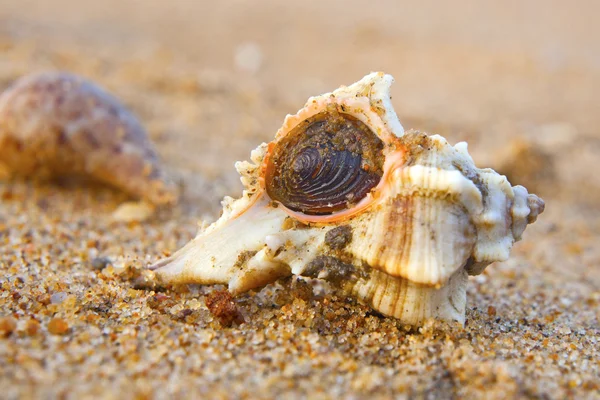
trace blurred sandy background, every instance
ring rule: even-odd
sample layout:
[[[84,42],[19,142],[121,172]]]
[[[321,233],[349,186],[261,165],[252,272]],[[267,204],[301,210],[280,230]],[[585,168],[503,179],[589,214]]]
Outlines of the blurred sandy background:
[[[297,111],[307,97],[352,82],[371,71],[382,70],[395,76],[394,104],[404,126],[445,134],[450,141],[468,140],[478,163],[493,162],[494,156],[478,149],[479,142],[493,142],[496,149],[517,136],[548,141],[559,141],[555,136],[580,136],[592,139],[591,146],[597,146],[598,92],[600,85],[599,26],[594,22],[598,7],[595,1],[579,1],[573,6],[560,1],[483,3],[476,1],[461,1],[442,6],[436,1],[413,2],[380,1],[370,6],[361,3],[308,1],[297,4],[275,1],[229,1],[220,3],[200,1],[136,1],[76,2],[68,0],[2,2],[0,7],[1,63],[3,85],[27,71],[63,68],[90,77],[108,88],[130,105],[148,125],[155,139],[171,143],[162,152],[176,168],[190,170],[200,167],[210,180],[216,176],[236,180],[231,162],[243,158],[261,140],[269,141],[285,114]]]
[[[598,361],[600,282],[600,174],[596,172],[600,147],[600,26],[597,22],[600,8],[598,1],[417,1],[413,2],[305,1],[208,1],[108,0],[100,2],[66,0],[0,1],[0,91],[22,74],[51,69],[66,70],[86,76],[110,90],[137,114],[148,129],[168,169],[185,183],[185,198],[179,208],[143,226],[114,226],[106,220],[125,195],[104,188],[40,187],[22,183],[1,183],[0,224],[1,316],[12,315],[20,324],[17,332],[0,342],[0,357],[11,362],[0,365],[1,388],[10,387],[9,396],[113,395],[192,394],[209,393],[231,397],[311,394],[311,384],[320,387],[319,396],[485,396],[598,398],[599,365]],[[150,363],[143,353],[131,366],[113,356],[124,325],[152,331],[152,312],[141,321],[122,322],[119,315],[86,308],[85,292],[92,286],[91,304],[106,296],[97,279],[114,291],[110,303],[143,307],[149,291],[129,292],[129,282],[90,271],[85,262],[97,256],[133,256],[138,266],[182,245],[194,234],[197,218],[215,218],[223,194],[237,196],[241,188],[232,162],[248,158],[250,150],[271,139],[287,113],[294,113],[309,97],[355,81],[375,69],[394,75],[393,102],[403,126],[444,135],[451,143],[466,140],[478,167],[491,166],[506,174],[513,184],[523,184],[546,199],[547,210],[529,230],[509,261],[492,267],[471,282],[467,330],[454,339],[413,333],[395,347],[403,349],[403,357],[382,353],[380,361],[364,356],[365,342],[348,349],[329,344],[333,332],[318,333],[311,346],[324,349],[312,374],[288,376],[273,370],[267,377],[250,360],[258,345],[250,344],[271,318],[284,318],[295,327],[297,312],[281,307],[267,315],[258,304],[272,294],[268,290],[244,298],[248,323],[229,332],[212,323],[201,301],[197,320],[160,319],[163,335],[136,338],[139,348],[168,348]],[[194,332],[186,347],[202,361],[196,368],[170,358],[181,342],[168,343],[167,332]],[[36,306],[32,292],[63,293],[74,298],[72,308]],[[345,333],[351,338],[379,332],[380,324],[391,324],[396,330],[374,345],[378,352],[404,331],[391,322],[378,319],[365,329]],[[69,352],[83,352],[91,338],[96,337],[107,359],[74,362]],[[236,361],[205,353],[240,335],[248,340],[234,351]],[[177,314],[203,293],[168,293],[175,301],[164,315]],[[57,339],[44,328],[54,314],[72,323],[66,337]],[[462,365],[444,343],[449,340],[469,347]],[[42,331],[31,339],[23,329],[25,318],[36,318]],[[155,366],[147,375],[131,377],[121,371],[147,363]],[[45,236],[41,227],[71,237],[67,244]],[[35,258],[50,257],[51,268],[30,269]],[[242,371],[210,379],[217,365]],[[305,365],[292,352],[282,363]],[[34,255],[24,256],[23,246],[35,243]],[[273,327],[277,344],[286,323]],[[118,337],[111,342],[102,332],[108,328]],[[374,375],[377,383],[351,383]],[[356,366],[347,371],[338,366],[349,360]],[[78,244],[81,237],[96,240],[94,245]],[[33,302],[23,306],[15,290]],[[303,309],[308,314],[317,308],[314,300]],[[418,353],[427,347],[437,348],[427,357]],[[61,373],[47,370],[62,361]],[[100,322],[86,319],[90,313],[100,315]],[[272,346],[264,353],[277,360]],[[68,281],[71,288],[56,285]],[[159,385],[168,378],[171,386]],[[472,342],[480,334],[479,346]]]

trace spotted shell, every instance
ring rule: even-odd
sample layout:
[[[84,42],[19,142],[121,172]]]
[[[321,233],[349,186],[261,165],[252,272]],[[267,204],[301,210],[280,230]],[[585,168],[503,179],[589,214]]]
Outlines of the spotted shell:
[[[142,125],[118,100],[93,83],[81,77],[66,73],[42,73],[27,76],[18,80],[0,96],[0,162],[12,175],[30,178],[50,178],[75,175],[88,176],[121,189],[135,197],[144,199],[156,204],[165,204],[174,202],[178,196],[175,187],[166,175],[160,164],[156,153]]]
[[[441,136],[412,131],[404,132],[391,103],[390,90],[392,76],[373,72],[352,85],[310,99],[296,115],[288,115],[272,143],[260,145],[251,155],[251,161],[236,164],[245,188],[241,199],[224,199],[222,216],[174,255],[151,266],[162,281],[174,283],[228,284],[231,292],[238,293],[270,283],[280,277],[292,274],[325,279],[344,292],[368,304],[381,313],[395,317],[407,324],[419,325],[429,318],[465,323],[467,275],[481,273],[488,264],[506,259],[514,242],[520,239],[527,224],[533,222],[544,209],[543,201],[520,186],[511,187],[506,178],[489,169],[476,168],[464,142],[452,146]]]

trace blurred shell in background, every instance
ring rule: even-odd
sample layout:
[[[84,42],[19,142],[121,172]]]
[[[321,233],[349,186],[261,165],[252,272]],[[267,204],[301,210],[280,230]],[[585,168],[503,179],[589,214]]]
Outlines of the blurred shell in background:
[[[26,76],[18,80],[0,96],[0,163],[10,176],[40,179],[74,176],[90,177],[118,188],[135,197],[157,205],[175,203],[178,197],[175,186],[166,175],[144,128],[132,113],[115,98],[93,83],[81,77],[67,73],[51,72]]]

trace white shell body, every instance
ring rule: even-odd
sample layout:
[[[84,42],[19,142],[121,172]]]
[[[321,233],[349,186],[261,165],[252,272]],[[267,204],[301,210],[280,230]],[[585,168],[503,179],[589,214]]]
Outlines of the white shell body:
[[[467,275],[481,273],[490,262],[507,260],[512,244],[520,238],[527,224],[533,222],[544,207],[543,201],[520,186],[511,187],[506,178],[489,169],[476,169],[465,142],[452,146],[441,136],[403,130],[390,101],[390,88],[393,78],[382,73],[371,73],[352,85],[311,99],[296,115],[288,115],[272,143],[259,146],[251,155],[251,162],[238,162],[236,166],[245,187],[242,197],[236,200],[225,198],[221,217],[175,254],[153,266],[160,279],[168,283],[228,284],[233,294],[259,287],[291,274],[311,276],[328,279],[345,292],[370,305],[383,314],[395,317],[407,324],[418,325],[431,318],[464,323],[465,316]],[[263,165],[271,147],[302,121],[328,108],[334,107],[363,122],[384,142],[384,172],[380,182],[366,197],[349,209],[328,215],[307,215],[289,209],[271,199],[265,189]],[[348,235],[340,246],[334,244],[338,232]]]

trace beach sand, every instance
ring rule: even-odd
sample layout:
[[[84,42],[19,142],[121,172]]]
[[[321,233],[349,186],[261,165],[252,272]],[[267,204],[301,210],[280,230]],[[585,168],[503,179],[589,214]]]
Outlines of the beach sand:
[[[597,171],[600,151],[600,70],[598,2],[581,0],[575,7],[559,1],[507,2],[489,7],[477,1],[396,3],[326,2],[233,1],[229,2],[108,0],[103,2],[0,0],[0,91],[21,75],[44,70],[66,70],[88,77],[121,99],[144,123],[169,173],[182,184],[182,202],[143,223],[112,221],[111,214],[128,196],[116,190],[92,183],[0,181],[0,398],[351,398],[600,398],[600,175]],[[287,113],[295,113],[309,97],[355,81],[374,69],[394,75],[393,102],[404,127],[442,134],[453,144],[465,140],[478,167],[493,167],[546,200],[546,211],[515,246],[508,261],[491,265],[482,275],[470,278],[466,327],[445,327],[432,323],[412,330],[355,302],[291,278],[234,299],[244,323],[222,324],[205,306],[209,294],[224,287],[157,287],[145,279],[144,266],[177,250],[195,235],[199,221],[212,222],[218,215],[223,195],[239,196],[242,187],[232,163],[246,159],[259,142],[270,141]]]

